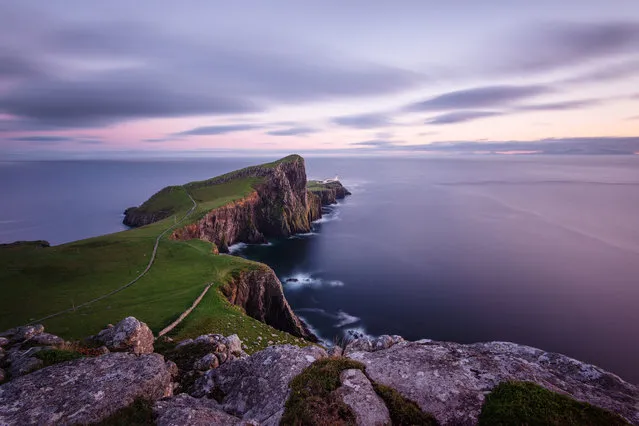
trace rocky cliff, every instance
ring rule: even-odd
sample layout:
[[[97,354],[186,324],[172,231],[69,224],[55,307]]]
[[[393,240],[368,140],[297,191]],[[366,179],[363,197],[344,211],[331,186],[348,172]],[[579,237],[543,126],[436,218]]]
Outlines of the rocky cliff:
[[[562,355],[512,343],[494,342],[467,345],[426,340],[408,342],[398,336],[356,339],[328,352],[317,346],[276,345],[247,356],[238,336],[204,335],[177,343],[163,342],[163,355],[154,352],[153,344],[135,344],[150,331],[145,324],[129,317],[92,338],[105,345],[98,349],[83,348],[44,332],[43,326],[20,327],[0,334],[0,365],[14,372],[0,388],[0,425],[44,424],[88,424],[108,420],[110,424],[127,424],[133,419],[145,418],[145,423],[162,425],[301,424],[399,425],[406,424],[448,425],[533,424],[639,425],[639,388],[602,369]],[[24,364],[23,358],[38,359],[40,364],[27,371],[12,369],[14,363]],[[496,394],[505,386],[515,389],[515,394]]]
[[[220,252],[227,252],[230,245],[240,242],[247,243],[263,243],[269,237],[285,237],[297,233],[303,233],[311,231],[311,222],[322,217],[321,206],[334,203],[338,199],[343,198],[350,193],[338,182],[322,185],[315,185],[307,191],[306,171],[303,157],[293,155],[274,163],[251,167],[200,183],[200,185],[213,185],[246,178],[260,178],[259,182],[254,185],[255,190],[249,195],[208,212],[202,219],[174,231],[172,235],[173,239],[202,239],[216,244]]]
[[[311,333],[303,322],[299,320],[290,307],[282,291],[282,285],[272,269],[264,265],[256,269],[238,273],[222,286],[221,291],[232,304],[242,307],[248,315],[273,327],[287,332],[295,336],[302,337],[314,341],[318,339]]]

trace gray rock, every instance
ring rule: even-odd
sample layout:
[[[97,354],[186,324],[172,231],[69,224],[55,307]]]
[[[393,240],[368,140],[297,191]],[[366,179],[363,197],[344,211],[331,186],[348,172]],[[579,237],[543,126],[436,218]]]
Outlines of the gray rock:
[[[34,336],[28,340],[29,344],[37,345],[42,346],[48,346],[56,348],[59,348],[65,345],[64,339],[55,335],[48,333],[44,332]]]
[[[128,352],[138,354],[152,353],[154,338],[153,333],[147,325],[133,317],[127,317],[114,326],[102,330],[98,335],[94,337],[94,340],[105,345],[110,351],[119,352]]]
[[[2,383],[6,378],[7,377],[5,372],[1,367],[0,370],[0,383]]]
[[[154,414],[157,416],[156,421],[157,426],[186,426],[230,425],[238,425],[242,424],[240,419],[225,413],[215,401],[207,398],[194,398],[186,394],[182,394],[174,397],[160,400],[155,403],[154,410]]]
[[[16,378],[0,387],[0,424],[18,425],[37,424],[84,424],[97,422],[132,403],[137,397],[153,400],[172,395],[171,377],[162,356],[158,354],[136,356],[124,353],[114,353],[98,357],[80,359],[51,366],[28,375]]]
[[[349,342],[345,347],[344,354],[355,352],[365,351],[370,352],[387,349],[395,344],[403,342],[404,340],[401,336],[393,335],[382,335],[375,338],[366,336],[357,338]]]
[[[632,423],[639,424],[639,388],[599,368],[562,355],[512,343],[495,342],[466,345],[424,340],[419,342],[407,342],[396,344],[388,349],[372,352],[350,352],[349,357],[364,363],[369,377],[376,382],[395,388],[405,397],[414,401],[426,412],[433,414],[442,425],[456,424],[476,424],[486,394],[501,382],[508,380],[531,381],[551,390],[567,394],[578,400],[584,401],[620,414]]]
[[[172,379],[173,379],[177,378],[179,374],[179,370],[177,364],[176,366],[175,362],[168,360],[170,361],[166,361],[166,367],[170,374]]]
[[[11,377],[13,378],[27,374],[40,368],[44,365],[44,362],[34,356],[37,352],[46,348],[40,347],[32,347],[25,350],[22,350],[17,347],[11,348],[7,354],[5,363],[8,365],[8,370]]]
[[[243,352],[242,347],[242,343],[239,337],[235,334],[231,335],[226,338],[226,344],[230,353],[237,357],[239,357]]]
[[[376,393],[372,385],[360,369],[350,369],[342,371],[340,378],[342,385],[336,392],[343,402],[350,407],[356,416],[356,424],[360,426],[385,426],[391,424],[390,415],[388,410],[384,402]]]
[[[22,326],[10,329],[0,334],[0,338],[5,338],[9,340],[9,343],[14,343],[21,342],[41,333],[44,331],[44,326],[40,324],[35,324],[37,325]]]
[[[265,425],[278,425],[283,412],[285,403],[290,392],[289,381],[316,360],[327,356],[326,352],[321,348],[313,346],[302,348],[290,345],[272,346],[249,357],[224,364],[217,368],[209,371],[196,381],[193,392],[193,396],[214,396],[225,395],[221,401],[224,410],[241,418],[246,421],[253,420]]]
[[[5,337],[0,337],[0,348],[8,345],[9,343],[9,339]]]
[[[216,354],[210,353],[201,358],[195,362],[193,366],[195,370],[206,371],[211,369],[216,368],[220,365],[220,363]]]
[[[330,357],[340,357],[343,355],[343,351],[342,347],[338,346],[333,346],[329,348],[327,352]]]

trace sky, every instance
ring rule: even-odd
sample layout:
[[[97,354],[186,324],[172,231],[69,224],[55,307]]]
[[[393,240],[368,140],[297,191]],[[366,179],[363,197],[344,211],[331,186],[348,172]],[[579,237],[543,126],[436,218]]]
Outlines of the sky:
[[[283,152],[383,155],[449,153],[559,153],[639,154],[639,2],[635,0],[588,0],[380,1],[288,1],[90,1],[0,0],[0,158],[53,158],[257,154]]]

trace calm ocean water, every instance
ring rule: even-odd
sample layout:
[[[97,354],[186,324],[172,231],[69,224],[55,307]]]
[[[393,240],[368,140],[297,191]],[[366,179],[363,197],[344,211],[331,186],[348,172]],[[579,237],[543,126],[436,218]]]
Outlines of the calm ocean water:
[[[566,354],[601,366],[639,384],[639,184],[639,157],[545,157],[540,156],[410,159],[357,159],[307,158],[308,177],[322,178],[338,174],[354,195],[332,208],[311,234],[273,242],[270,246],[237,247],[236,253],[269,264],[282,280],[291,306],[327,341],[351,331],[373,334],[400,334],[409,339],[426,338],[464,342],[496,340],[512,341]],[[210,177],[266,159],[231,159],[168,161],[104,161],[0,163],[0,242],[22,239],[46,239],[55,244],[121,230],[121,214],[125,207],[138,204],[166,185]]]

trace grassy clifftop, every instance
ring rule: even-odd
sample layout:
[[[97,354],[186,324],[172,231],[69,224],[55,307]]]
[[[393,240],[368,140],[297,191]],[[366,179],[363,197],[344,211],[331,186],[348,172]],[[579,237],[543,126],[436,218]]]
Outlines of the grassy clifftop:
[[[243,177],[240,173],[235,179],[210,180],[165,188],[139,207],[149,212],[170,211],[167,216],[151,224],[130,230],[53,247],[41,248],[41,244],[28,244],[0,247],[0,263],[4,266],[0,271],[0,330],[27,323],[64,310],[70,311],[43,321],[48,331],[68,339],[80,338],[96,333],[108,323],[114,323],[127,316],[132,315],[147,323],[155,333],[175,320],[198,296],[208,284],[214,283],[200,304],[173,333],[174,337],[183,338],[211,332],[226,334],[237,333],[252,351],[266,346],[268,342],[304,344],[301,340],[251,318],[227,301],[218,289],[238,272],[258,268],[259,264],[238,257],[214,255],[214,244],[199,240],[179,241],[169,239],[170,232],[158,237],[165,231],[196,219],[210,210],[246,196],[259,182],[259,177]],[[135,278],[146,268],[158,238],[157,256],[149,272],[132,285],[103,299],[79,308],[75,307],[120,288]],[[290,156],[278,161],[295,161],[296,157]],[[193,202],[191,196],[197,207],[192,211]],[[260,167],[270,167],[271,163]]]

